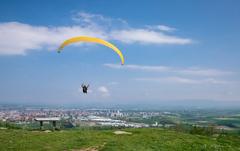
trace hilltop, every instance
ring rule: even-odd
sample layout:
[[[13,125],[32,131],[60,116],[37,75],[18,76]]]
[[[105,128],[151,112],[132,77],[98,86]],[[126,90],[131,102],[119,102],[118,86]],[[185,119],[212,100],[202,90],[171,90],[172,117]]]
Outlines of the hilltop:
[[[226,150],[235,151],[240,150],[240,137],[238,136],[223,135],[209,136],[194,135],[170,130],[162,129],[142,128],[138,129],[123,129],[124,132],[113,133],[117,130],[66,130],[50,132],[42,131],[34,131],[7,129],[0,129],[0,150],[16,150],[20,151],[39,150],[59,151],[66,150],[75,150],[82,151],[91,150],[93,151],[98,150],[109,151],[113,150],[126,151],[135,150],[142,151],[165,150],[170,151],[205,150]]]

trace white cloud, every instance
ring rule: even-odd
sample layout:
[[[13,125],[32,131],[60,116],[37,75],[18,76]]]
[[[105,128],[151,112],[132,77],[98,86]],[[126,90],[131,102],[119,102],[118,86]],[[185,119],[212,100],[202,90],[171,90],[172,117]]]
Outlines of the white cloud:
[[[183,38],[166,34],[161,32],[156,31],[147,29],[123,29],[125,30],[120,30],[112,31],[111,36],[112,39],[120,41],[124,43],[132,43],[151,44],[175,44],[182,45],[189,44],[193,42],[191,39],[187,38]]]
[[[44,49],[51,50],[56,50],[60,43],[64,40],[71,37],[75,36],[84,35],[97,37],[102,38],[106,40],[114,40],[126,43],[154,44],[176,44],[180,45],[192,43],[192,40],[188,38],[183,38],[176,36],[167,34],[160,31],[156,31],[152,29],[146,28],[130,28],[127,22],[121,19],[116,19],[110,18],[97,14],[93,14],[81,12],[72,17],[75,22],[73,26],[58,26],[52,27],[46,26],[35,26],[23,23],[15,22],[10,22],[0,23],[0,55],[22,55],[26,54],[30,50],[40,50]],[[162,30],[167,30],[167,28],[161,25]]]
[[[102,16],[103,15],[96,14],[92,14],[84,12],[79,12],[77,13],[72,16],[72,20],[74,20],[76,22],[82,23],[86,23],[87,25],[92,24],[95,22],[93,21],[94,19],[101,20],[105,22],[108,22],[109,18],[108,20],[107,18]]]
[[[84,12],[80,12],[76,14],[75,14],[72,19],[77,22],[81,24],[81,25],[94,27],[99,29],[103,29],[107,31],[109,34],[109,39],[112,39],[120,41],[126,43],[135,43],[135,42],[147,44],[149,43],[152,44],[187,44],[192,43],[192,40],[187,38],[181,38],[176,36],[166,35],[167,34],[160,32],[162,31],[166,31],[170,32],[175,30],[175,28],[163,25],[151,26],[145,26],[148,28],[131,28],[125,20],[118,18],[117,19],[106,17],[102,15],[98,14],[92,14]],[[161,31],[155,31],[156,29]]]
[[[0,35],[4,35],[5,36],[0,36],[0,54],[8,55],[15,54],[25,54],[29,50],[36,50],[45,48],[48,49],[52,50],[56,50],[61,42],[67,38],[80,35],[86,35],[99,37],[107,39],[106,38],[106,37],[102,31],[92,28],[76,26],[62,27],[53,27],[37,26],[33,26],[16,22],[10,22],[6,23],[0,23]]]
[[[216,69],[209,69],[193,68],[186,68],[188,69],[183,69],[176,72],[178,72],[182,74],[191,75],[207,76],[219,76],[230,75],[234,73],[229,71],[224,71]]]
[[[147,27],[147,28],[155,30],[159,30],[167,32],[172,32],[176,30],[176,28],[173,28],[165,25],[161,25],[151,26],[149,25],[145,27]]]
[[[108,17],[98,14],[94,14],[83,12],[78,12],[72,16],[72,20],[82,26],[90,26],[96,28],[97,28],[108,31],[112,29],[113,28],[117,29],[118,28],[126,28],[128,27],[128,23],[124,20],[119,18],[112,18]]]
[[[198,83],[198,81],[190,79],[178,77],[166,77],[162,78],[137,78],[134,80],[141,81],[148,81],[155,82],[170,83],[177,83],[190,84],[194,84]]]
[[[220,76],[229,75],[233,74],[233,72],[220,70],[218,69],[200,68],[196,68],[190,67],[184,68],[165,66],[156,66],[138,65],[130,64],[122,66],[123,65],[115,64],[104,64],[104,66],[115,69],[121,69],[136,70],[154,72],[164,72],[177,74],[184,75],[202,76]]]
[[[106,97],[110,96],[110,93],[107,87],[105,86],[100,86],[98,89],[98,90],[101,94],[102,96]]]
[[[142,65],[144,66],[139,65],[135,65],[131,64],[133,65],[130,64],[122,66],[123,65],[115,64],[105,64],[103,65],[110,68],[119,69],[127,69],[136,70],[151,71],[155,71],[160,72],[169,71],[170,69],[169,67],[163,66],[146,66]]]
[[[214,78],[198,79],[186,78],[180,77],[176,77],[177,76],[173,77],[168,77],[152,78],[137,78],[134,80],[141,81],[145,81],[158,82],[165,83],[182,84],[226,84],[230,83],[230,82],[222,80],[212,79]]]

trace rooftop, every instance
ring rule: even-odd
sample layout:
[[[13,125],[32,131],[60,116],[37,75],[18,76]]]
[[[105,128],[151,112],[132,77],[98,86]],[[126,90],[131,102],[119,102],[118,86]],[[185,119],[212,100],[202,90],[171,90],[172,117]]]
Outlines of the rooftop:
[[[48,117],[46,118],[36,118],[33,120],[38,121],[59,121],[60,119],[60,117]]]

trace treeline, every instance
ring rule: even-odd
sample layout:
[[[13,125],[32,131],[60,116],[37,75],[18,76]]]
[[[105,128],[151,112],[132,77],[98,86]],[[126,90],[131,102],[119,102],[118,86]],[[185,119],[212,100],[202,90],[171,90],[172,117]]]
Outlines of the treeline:
[[[215,125],[202,126],[193,125],[185,124],[176,124],[176,125],[170,128],[171,129],[172,129],[178,132],[191,133],[189,134],[204,135],[211,136],[215,134],[226,134],[227,132],[225,130],[217,129],[216,130]]]

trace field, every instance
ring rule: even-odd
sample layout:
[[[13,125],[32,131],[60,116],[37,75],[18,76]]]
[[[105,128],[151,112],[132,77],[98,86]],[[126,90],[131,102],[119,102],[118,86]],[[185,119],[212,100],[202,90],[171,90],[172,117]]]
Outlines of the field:
[[[213,151],[235,151],[240,150],[240,136],[225,135],[207,136],[195,135],[184,133],[163,129],[142,128],[140,129],[124,129],[121,131],[131,132],[126,134],[114,134],[114,130],[67,130],[51,132],[39,131],[16,130],[12,129],[0,129],[0,150],[3,151],[7,150],[28,151],[32,150],[36,151],[40,150],[59,151],[67,150],[84,151],[90,150],[91,151],[101,150],[106,151],[118,150],[121,151],[151,151],[155,150],[170,151],[188,151],[186,150],[202,151],[206,150]]]

